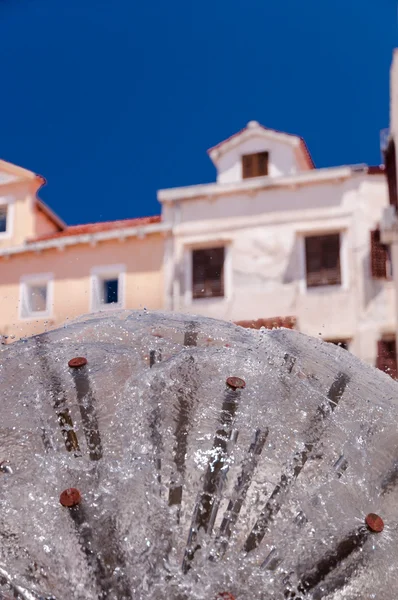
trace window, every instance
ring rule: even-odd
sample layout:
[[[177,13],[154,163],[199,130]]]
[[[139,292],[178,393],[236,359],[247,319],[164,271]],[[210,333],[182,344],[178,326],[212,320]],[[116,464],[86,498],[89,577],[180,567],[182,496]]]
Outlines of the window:
[[[381,370],[389,374],[392,378],[397,379],[397,362],[396,347],[396,343],[395,339],[381,339],[378,343],[378,349],[376,366]]]
[[[224,271],[225,251],[225,247],[216,247],[218,248],[200,249],[192,250],[192,295],[193,299],[215,297],[224,297]]]
[[[52,297],[52,275],[48,274],[42,275],[28,276],[21,279],[21,297],[20,316],[25,319],[27,318],[48,317],[51,311]]]
[[[307,237],[305,241],[306,271],[306,279],[307,287],[315,287],[341,284],[340,249],[340,233]]]
[[[371,236],[371,247],[370,251],[371,255],[370,257],[371,261],[371,274],[374,279],[392,279],[392,264],[390,246],[381,243],[380,238],[380,230],[377,229],[370,232]]]
[[[242,178],[251,178],[259,176],[264,176],[268,175],[269,152],[261,152],[260,153],[256,153],[242,156]]]
[[[347,340],[340,340],[335,339],[331,340],[324,340],[327,341],[329,343],[331,343],[340,347],[346,350],[350,349],[349,348],[349,341]]]
[[[4,233],[7,232],[7,214],[8,210],[7,209],[7,205],[0,205],[0,233]]]
[[[113,265],[111,266],[99,267],[92,270],[92,296],[91,309],[95,310],[112,309],[124,306],[124,281],[125,267],[122,265]]]

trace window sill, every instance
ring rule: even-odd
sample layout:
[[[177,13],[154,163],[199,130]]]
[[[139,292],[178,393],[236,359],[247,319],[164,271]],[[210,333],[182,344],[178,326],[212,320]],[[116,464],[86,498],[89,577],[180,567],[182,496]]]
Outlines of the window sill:
[[[123,303],[112,303],[108,304],[104,304],[99,306],[92,307],[91,309],[91,313],[108,312],[109,312],[113,310],[117,310],[125,308]]]
[[[215,304],[220,304],[224,303],[228,301],[228,298],[225,296],[214,296],[214,297],[192,298],[190,298],[186,304],[191,305],[210,304],[214,303]]]
[[[19,317],[19,320],[25,322],[30,322],[36,320],[45,320],[43,319],[53,320],[53,315],[50,313],[46,312],[46,313],[41,312],[39,313],[32,313],[28,315]]]
[[[308,287],[304,283],[303,293],[306,294],[316,295],[317,294],[324,294],[334,292],[339,292],[341,293],[349,291],[349,288],[341,284],[324,285],[320,286],[314,286]]]

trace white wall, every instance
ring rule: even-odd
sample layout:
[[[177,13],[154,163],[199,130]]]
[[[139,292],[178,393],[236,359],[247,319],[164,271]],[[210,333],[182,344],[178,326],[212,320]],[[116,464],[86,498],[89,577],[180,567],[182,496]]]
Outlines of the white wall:
[[[265,151],[269,152],[269,177],[277,177],[283,175],[295,174],[299,171],[293,142],[281,142],[267,137],[266,132],[260,129],[259,133],[253,133],[253,137],[244,141],[237,146],[226,152],[219,157],[216,162],[217,174],[217,181],[221,183],[235,182],[242,180],[242,155],[255,153]]]
[[[167,297],[166,304],[174,310],[200,314],[234,321],[283,316],[297,316],[299,330],[325,339],[347,338],[352,340],[351,351],[374,365],[376,357],[377,341],[383,333],[394,333],[395,327],[394,292],[392,282],[374,281],[370,276],[370,230],[376,227],[388,202],[385,177],[357,173],[347,180],[308,185],[292,189],[283,188],[198,198],[174,203],[167,208],[169,219],[173,211],[178,215],[175,222],[173,245],[167,258],[170,281],[165,286]],[[305,282],[304,238],[307,233],[336,232],[342,232],[342,267],[343,283],[342,287],[306,290]],[[191,248],[224,243],[227,248],[225,272],[226,298],[191,300],[190,281]]]

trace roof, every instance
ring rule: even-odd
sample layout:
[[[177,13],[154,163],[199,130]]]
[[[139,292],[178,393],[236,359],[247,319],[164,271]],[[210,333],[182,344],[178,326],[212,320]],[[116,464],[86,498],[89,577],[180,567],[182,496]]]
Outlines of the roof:
[[[281,328],[294,329],[296,326],[297,321],[296,317],[292,316],[287,316],[283,317],[279,317],[269,318],[265,318],[254,320],[249,320],[236,322],[235,324],[242,327],[246,328],[259,329],[263,327],[267,329]]]
[[[225,140],[219,143],[212,147],[207,151],[210,156],[215,150],[219,150],[223,146],[232,140],[240,136],[247,131],[254,130],[258,128],[264,131],[285,136],[297,139],[299,142],[300,147],[306,159],[309,168],[315,169],[315,165],[305,141],[302,137],[292,134],[265,127],[257,122],[255,121],[251,121],[242,129]]]
[[[63,238],[65,237],[82,235],[87,234],[94,234],[113,230],[124,229],[131,227],[142,226],[153,224],[161,222],[161,216],[159,215],[153,216],[119,220],[115,221],[101,222],[71,226],[67,226],[64,230],[57,232],[42,235],[28,241],[28,243],[33,243],[38,241]]]

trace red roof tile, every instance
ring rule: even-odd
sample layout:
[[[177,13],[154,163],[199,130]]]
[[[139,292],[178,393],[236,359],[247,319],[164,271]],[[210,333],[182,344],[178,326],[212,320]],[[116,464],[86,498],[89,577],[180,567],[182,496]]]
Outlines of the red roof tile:
[[[296,317],[290,316],[284,317],[278,317],[253,320],[241,321],[235,323],[235,324],[245,328],[259,329],[264,326],[267,329],[282,328],[294,329],[296,325],[297,321]]]
[[[51,239],[57,239],[70,236],[74,236],[88,234],[94,234],[107,231],[147,225],[161,222],[161,218],[160,214],[155,216],[120,220],[116,221],[100,222],[95,223],[71,226],[67,226],[63,231],[42,235],[30,240],[31,243]]]

